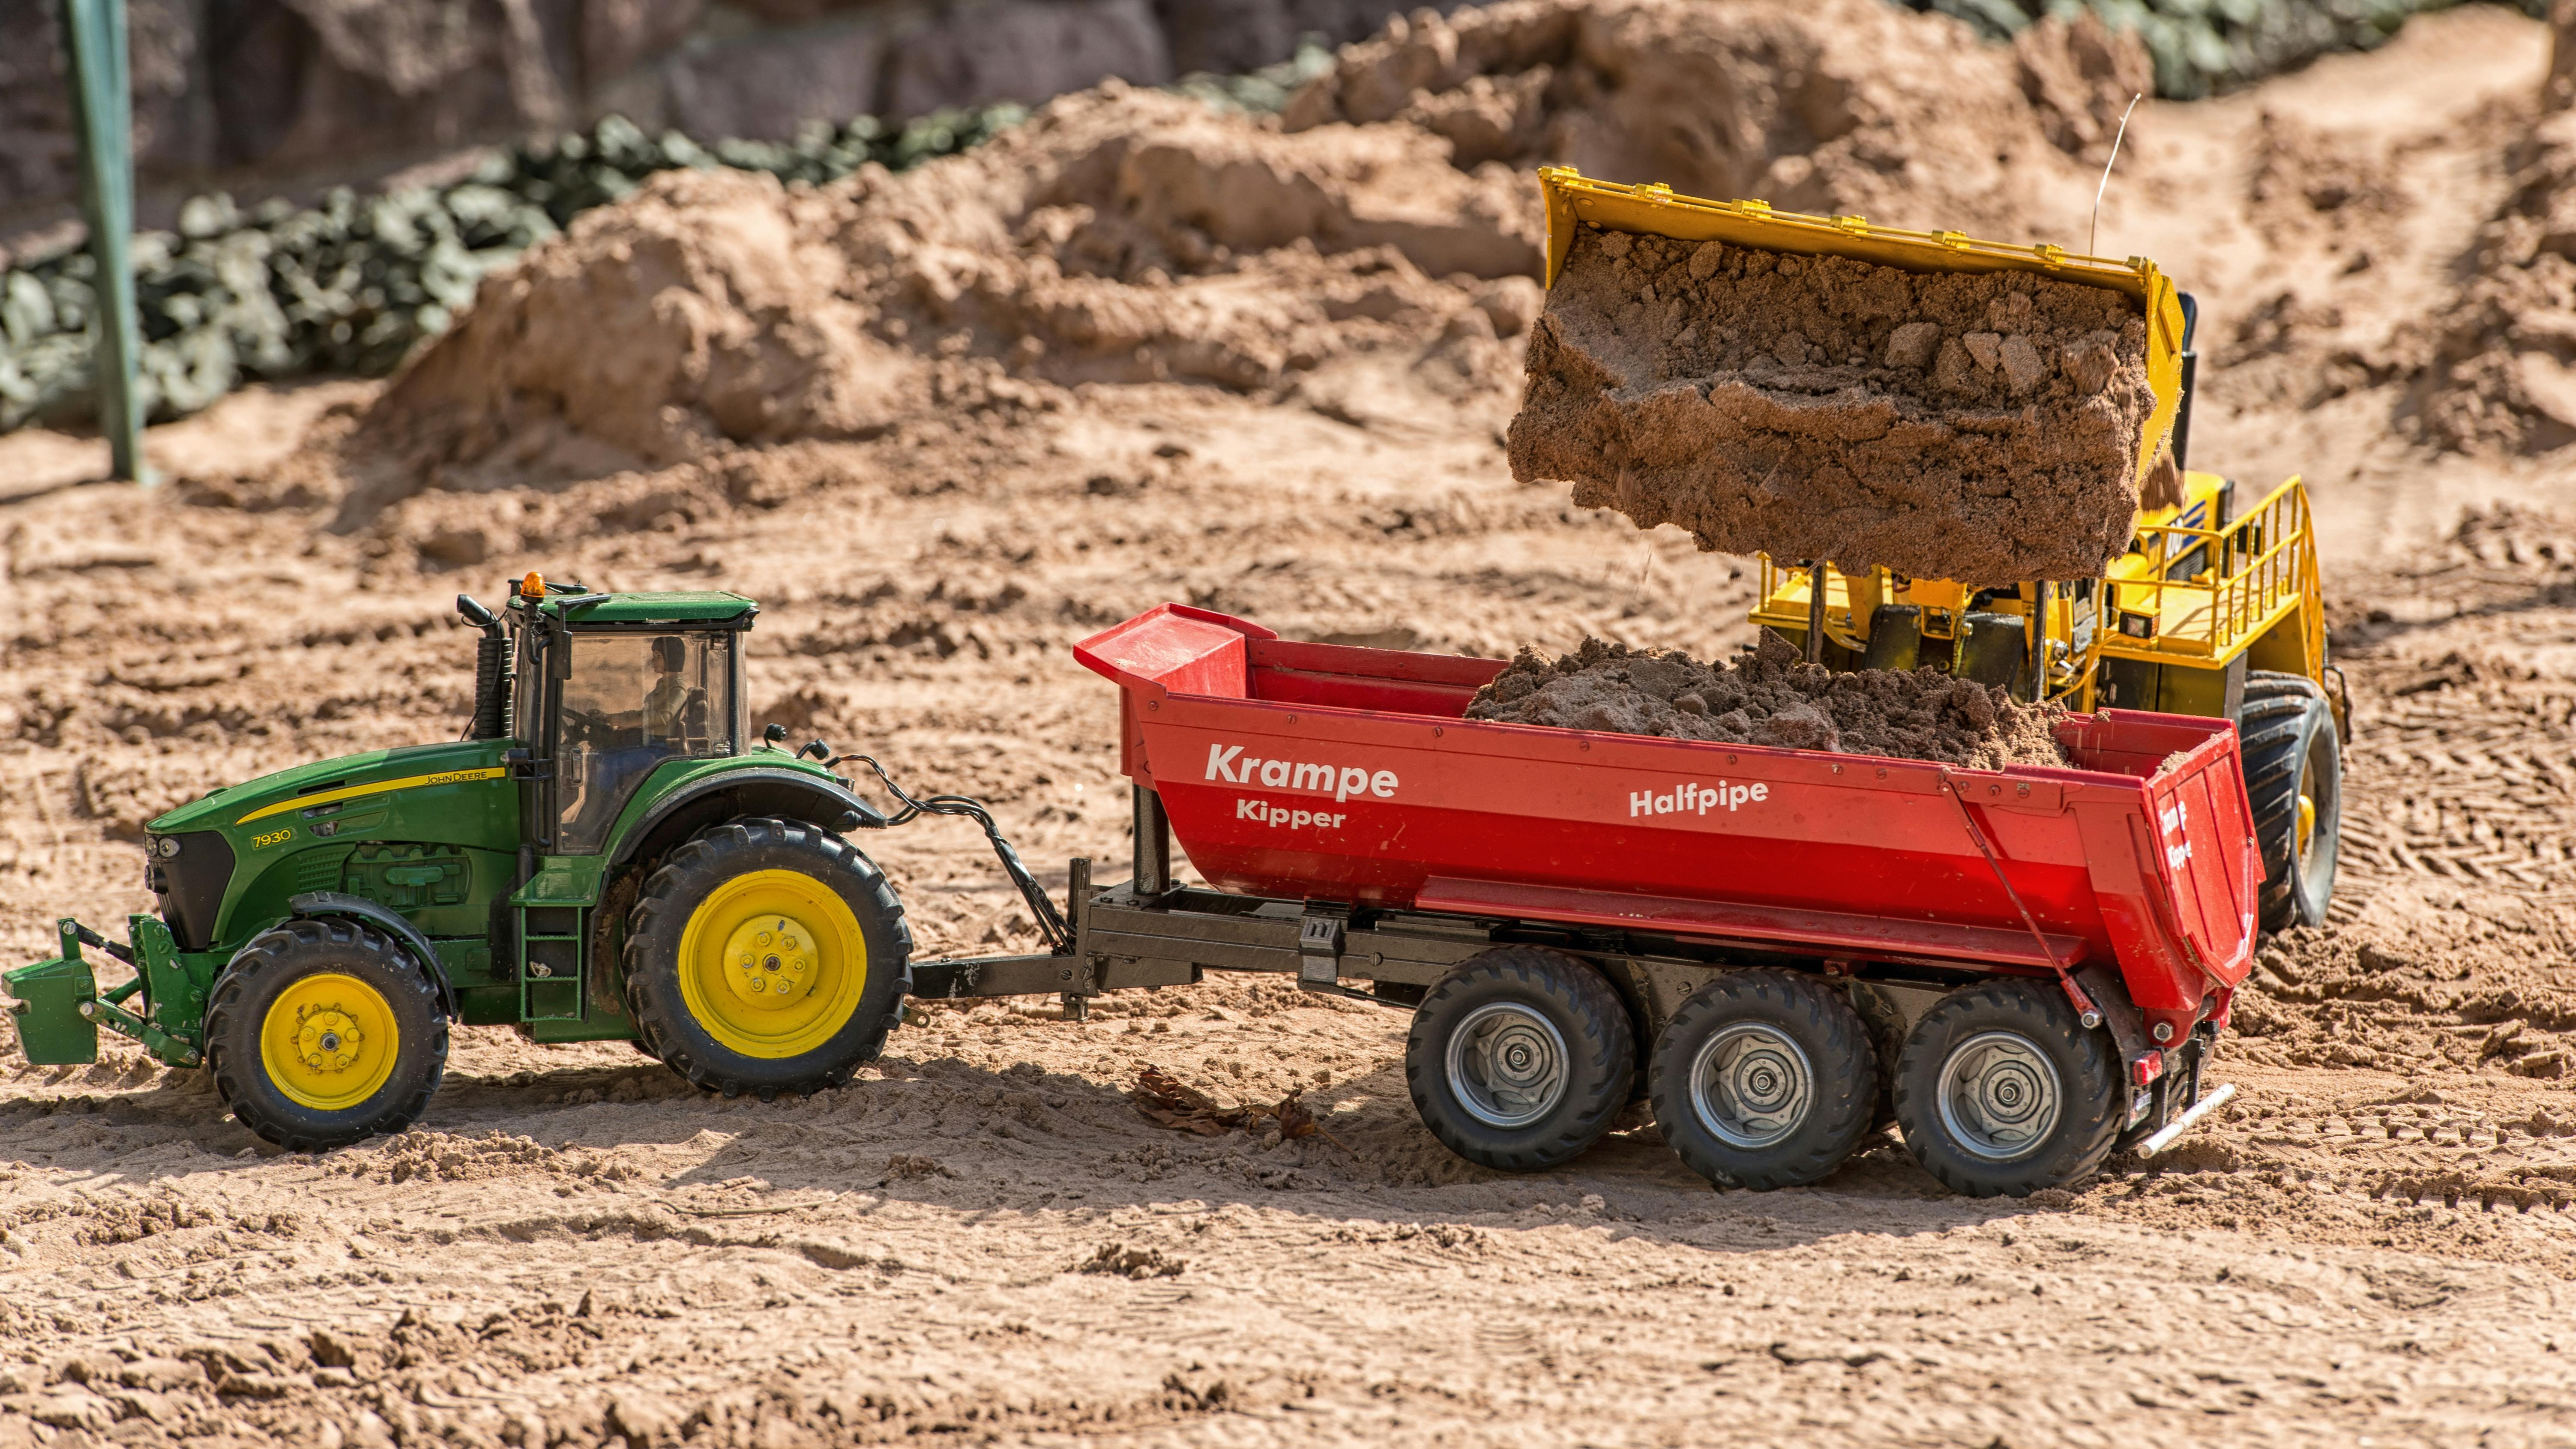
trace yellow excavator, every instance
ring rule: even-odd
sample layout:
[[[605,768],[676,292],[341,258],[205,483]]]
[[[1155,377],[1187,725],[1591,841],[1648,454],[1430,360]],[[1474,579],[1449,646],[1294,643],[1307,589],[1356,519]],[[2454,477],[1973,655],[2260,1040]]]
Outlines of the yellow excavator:
[[[1667,187],[1600,182],[1563,167],[1541,170],[1548,229],[1547,281],[1552,287],[1579,226],[1859,260],[1920,271],[2025,271],[2132,296],[2149,317],[2147,371],[2159,404],[2143,430],[2137,472],[2144,498],[2128,546],[2098,577],[1983,588],[1874,570],[1847,574],[1825,560],[1759,561],[1759,594],[1750,617],[1830,669],[1938,669],[2083,711],[2112,707],[2233,719],[2266,869],[2261,923],[2268,931],[2325,921],[2337,862],[2341,753],[2351,728],[2348,692],[2330,661],[2308,492],[2295,475],[2255,497],[2230,477],[2188,467],[2197,305],[2145,257],[2112,262],[2046,245],[2022,246],[1874,226],[1864,219],[1779,212],[1758,201],[1715,202],[1678,195]]]

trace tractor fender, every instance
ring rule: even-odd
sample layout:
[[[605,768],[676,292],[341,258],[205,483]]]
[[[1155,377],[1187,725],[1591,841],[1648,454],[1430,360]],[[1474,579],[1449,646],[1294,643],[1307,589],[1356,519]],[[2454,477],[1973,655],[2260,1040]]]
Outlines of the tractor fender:
[[[452,1020],[459,1015],[459,1002],[431,940],[417,926],[389,907],[356,895],[336,892],[311,892],[291,896],[288,903],[290,917],[307,919],[337,916],[362,921],[389,933],[420,961],[423,972],[438,992],[442,1010]]]
[[[777,816],[804,821],[838,833],[885,827],[884,815],[835,779],[793,769],[753,766],[704,777],[654,803],[613,846],[605,879],[614,879],[635,861],[650,857],[708,825],[743,816]]]

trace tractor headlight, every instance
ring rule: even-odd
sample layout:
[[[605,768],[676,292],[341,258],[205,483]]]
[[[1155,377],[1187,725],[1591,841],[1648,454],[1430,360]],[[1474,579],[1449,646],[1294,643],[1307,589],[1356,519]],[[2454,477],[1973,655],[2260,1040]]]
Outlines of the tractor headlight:
[[[2156,620],[2153,615],[2123,611],[2119,615],[2119,632],[2128,637],[2142,639],[2154,637]]]
[[[155,853],[163,859],[175,858],[181,851],[181,842],[176,836],[158,838],[154,846]]]

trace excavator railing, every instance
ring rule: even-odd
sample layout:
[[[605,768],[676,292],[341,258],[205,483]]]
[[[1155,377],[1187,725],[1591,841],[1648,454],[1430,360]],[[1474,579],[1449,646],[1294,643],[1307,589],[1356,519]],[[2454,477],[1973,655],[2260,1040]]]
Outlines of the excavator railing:
[[[2158,663],[2178,657],[2198,661],[2229,658],[2294,614],[2301,615],[2302,671],[2314,679],[2323,668],[2325,641],[2322,609],[2304,606],[2319,597],[2320,586],[2311,510],[2302,479],[2294,476],[2233,520],[2216,528],[2172,524],[2140,526],[2136,549],[2112,565],[2107,587],[2095,593],[2097,653]]]

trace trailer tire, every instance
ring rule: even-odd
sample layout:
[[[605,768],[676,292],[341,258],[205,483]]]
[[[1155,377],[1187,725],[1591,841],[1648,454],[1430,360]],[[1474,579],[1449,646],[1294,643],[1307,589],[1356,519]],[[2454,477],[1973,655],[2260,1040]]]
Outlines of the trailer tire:
[[[2243,772],[2265,874],[2260,893],[2260,924],[2266,932],[2322,924],[2331,899],[2339,853],[2341,743],[2330,705],[2317,683],[2302,675],[2255,670],[2248,675],[2238,719]]]
[[[213,989],[205,1022],[208,1066],[217,1092],[236,1118],[261,1138],[291,1151],[324,1151],[406,1128],[418,1119],[443,1079],[450,1029],[428,964],[416,962],[390,935],[353,919],[290,919],[253,939],[234,956]]]
[[[2113,1146],[2127,1103],[2116,1053],[2106,1033],[2083,1028],[2069,1003],[2049,987],[2017,980],[1995,980],[1964,987],[1945,996],[1914,1026],[1896,1065],[1894,1097],[1900,1128],[1917,1162],[1946,1186],[1969,1197],[2015,1196],[2073,1183],[2094,1171]]]
[[[1428,991],[1412,1022],[1405,1055],[1408,1086],[1422,1123],[1451,1151],[1478,1164],[1514,1173],[1542,1170],[1576,1158],[1607,1131],[1628,1103],[1635,1070],[1635,1034],[1625,1006],[1601,974],[1577,958],[1544,948],[1517,946],[1486,951],[1453,968]]]
[[[902,907],[874,863],[837,836],[805,822],[763,817],[739,819],[706,828],[670,852],[646,881],[630,916],[624,955],[626,1000],[643,1049],[701,1088],[770,1100],[782,1093],[806,1094],[843,1085],[860,1064],[877,1056],[909,990],[911,940]]]
[[[1677,1009],[1653,1048],[1648,1075],[1657,1128],[1686,1166],[1718,1186],[1766,1190],[1817,1182],[1834,1171],[1870,1129],[1881,1096],[1876,1056],[1862,1021],[1841,993],[1803,976],[1777,969],[1723,972],[1692,993]]]

